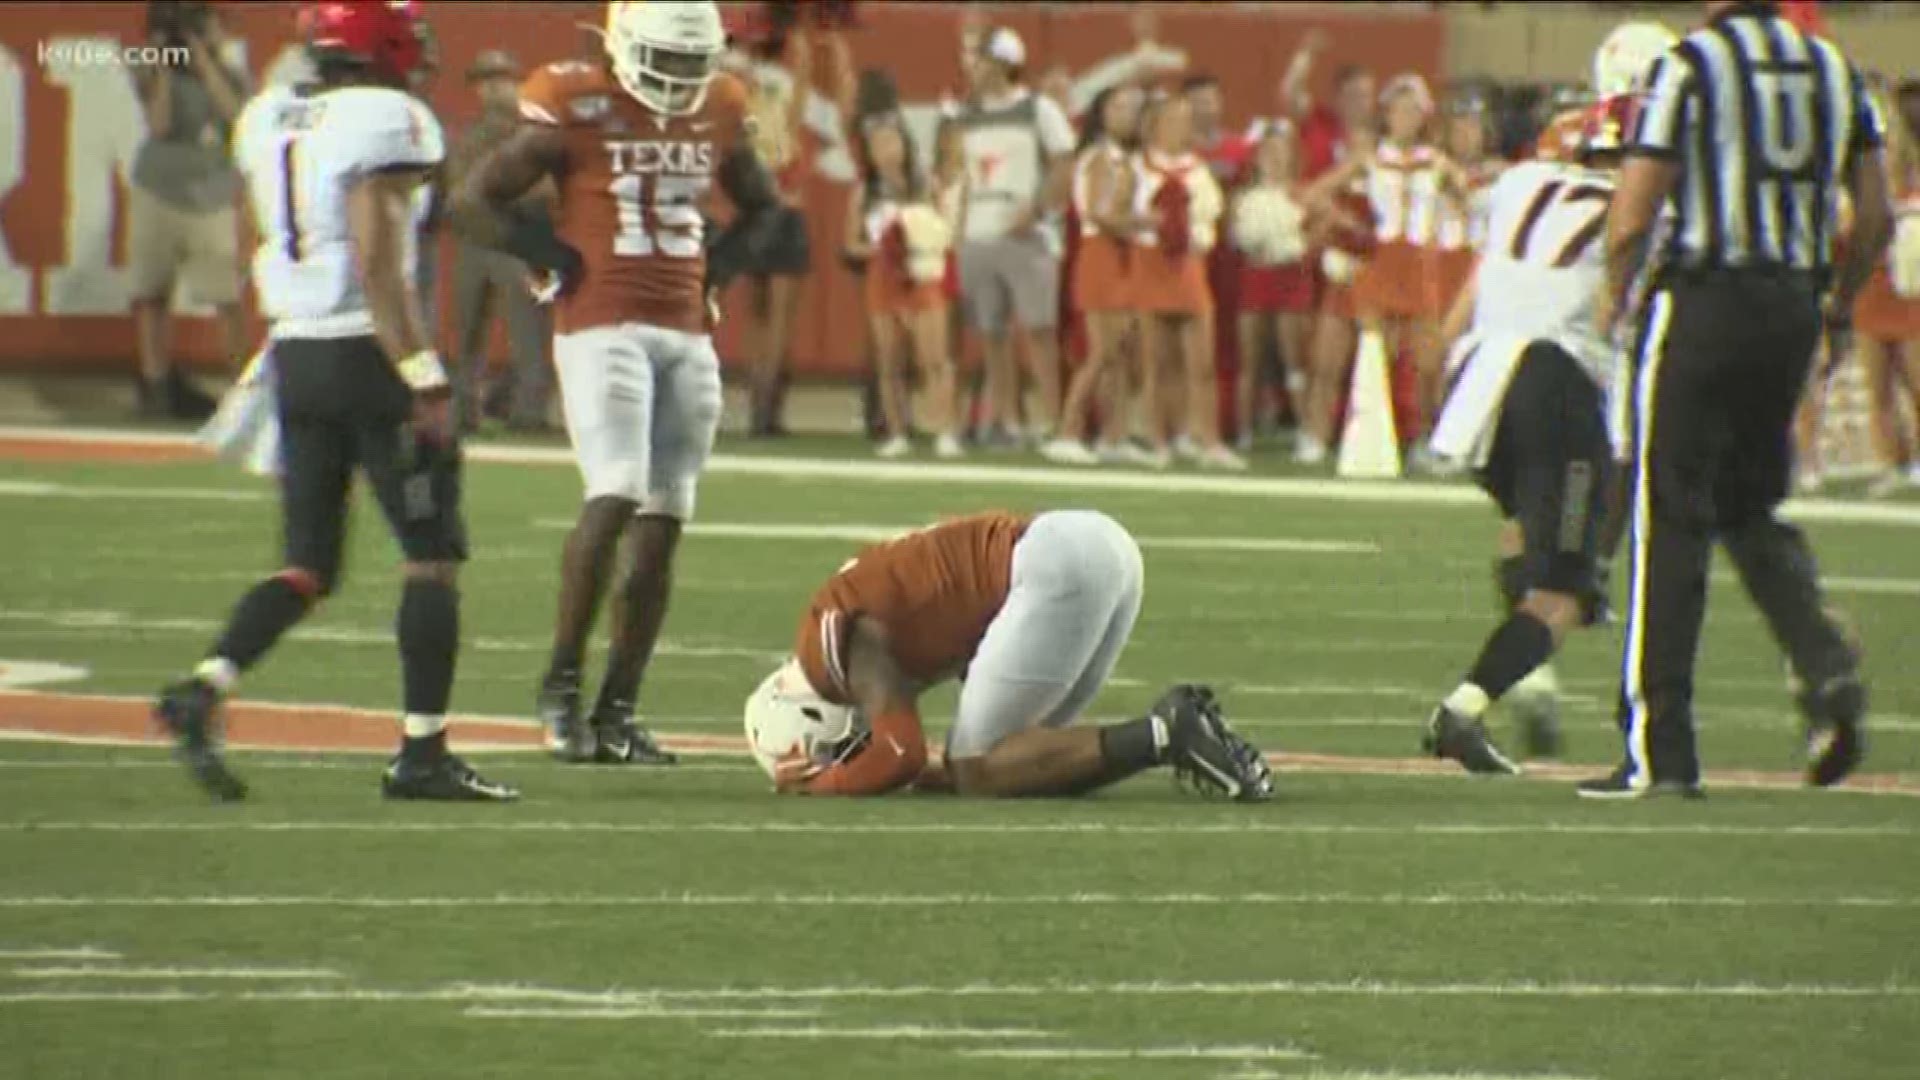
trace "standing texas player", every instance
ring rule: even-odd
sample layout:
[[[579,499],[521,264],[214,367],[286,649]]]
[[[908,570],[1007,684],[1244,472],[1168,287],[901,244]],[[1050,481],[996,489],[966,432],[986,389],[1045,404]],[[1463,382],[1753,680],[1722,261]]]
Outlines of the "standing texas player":
[[[539,690],[538,709],[555,755],[572,762],[669,763],[673,761],[633,719],[635,696],[662,626],[670,590],[672,560],[712,443],[721,405],[719,362],[711,340],[710,297],[739,265],[778,206],[776,191],[751,148],[746,89],[734,76],[716,73],[725,35],[715,3],[613,2],[607,7],[603,63],[561,62],[537,70],[522,87],[523,124],[474,173],[458,197],[466,227],[476,240],[515,254],[547,275],[559,303],[554,353],[570,435],[585,483],[585,504],[563,551],[561,592],[550,663]],[[624,538],[624,572],[613,589],[615,613],[607,667],[591,715],[581,714],[580,685],[584,652],[614,557]],[[547,177],[560,191],[559,232],[513,209],[516,200]],[[738,212],[732,227],[708,245],[702,207],[716,178]]]
[[[1103,514],[1069,510],[1030,517],[991,512],[941,523],[870,548],[840,568],[816,594],[798,628],[794,657],[766,679],[745,704],[749,746],[781,791],[823,795],[878,795],[907,786],[999,797],[1081,794],[1164,763],[1204,790],[1246,801],[1271,795],[1271,772],[1259,753],[1228,727],[1210,693],[1195,686],[1176,686],[1143,718],[1099,727],[1068,727],[1101,690],[1129,637],[1142,600],[1143,572],[1138,546],[1121,525]],[[930,767],[917,699],[929,687],[957,676],[963,683],[942,766]]]

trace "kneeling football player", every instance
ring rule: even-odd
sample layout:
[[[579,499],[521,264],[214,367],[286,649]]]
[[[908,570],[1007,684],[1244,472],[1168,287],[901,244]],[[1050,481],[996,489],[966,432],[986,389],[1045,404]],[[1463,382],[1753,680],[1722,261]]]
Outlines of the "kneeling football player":
[[[1098,694],[1130,636],[1141,603],[1143,572],[1138,546],[1120,524],[1097,512],[1066,511],[1027,516],[989,513],[948,521],[872,547],[844,565],[817,593],[800,625],[794,655],[755,690],[744,711],[749,744],[781,792],[823,795],[878,795],[910,786],[979,796],[1066,796],[1084,793],[1163,764],[1200,789],[1240,800],[1263,800],[1272,794],[1272,773],[1259,752],[1229,728],[1209,690],[1177,685],[1139,719],[1098,727],[1068,726]],[[958,709],[942,761],[931,765],[917,699],[930,687],[956,676],[962,680]]]

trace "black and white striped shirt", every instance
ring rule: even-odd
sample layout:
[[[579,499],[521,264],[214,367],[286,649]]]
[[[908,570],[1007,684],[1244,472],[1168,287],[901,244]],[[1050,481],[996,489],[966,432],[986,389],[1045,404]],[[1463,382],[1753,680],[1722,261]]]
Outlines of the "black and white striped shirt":
[[[1647,95],[1628,152],[1677,160],[1682,172],[1671,199],[1675,216],[1661,257],[1667,264],[1697,268],[1764,268],[1823,271],[1831,264],[1841,192],[1857,155],[1883,145],[1884,124],[1856,69],[1830,40],[1803,33],[1764,3],[1743,3],[1724,11],[1657,60],[1646,75]]]

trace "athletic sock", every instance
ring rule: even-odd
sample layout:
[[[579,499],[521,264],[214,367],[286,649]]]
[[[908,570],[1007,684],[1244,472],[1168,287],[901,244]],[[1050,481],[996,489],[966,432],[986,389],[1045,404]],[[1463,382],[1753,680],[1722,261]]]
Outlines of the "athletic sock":
[[[609,657],[606,671],[603,675],[592,716],[605,715],[625,719],[633,710],[642,676],[638,664],[616,657]]]
[[[1528,612],[1516,611],[1490,635],[1464,684],[1448,697],[1447,707],[1461,715],[1476,719],[1492,700],[1496,700],[1552,656],[1554,645],[1552,632],[1546,624]]]
[[[1528,587],[1525,575],[1525,557],[1516,555],[1496,559],[1494,570],[1495,580],[1502,604],[1499,610],[1503,616],[1511,612],[1520,602]]]
[[[413,717],[442,717],[448,712],[459,642],[459,601],[457,589],[445,583],[426,579],[408,579],[404,585],[396,623],[403,678],[403,711]]]
[[[278,575],[260,581],[242,597],[231,614],[226,628],[207,659],[194,674],[224,693],[240,674],[259,661],[286,631],[301,621],[312,607],[312,597],[287,577]]]
[[[1170,743],[1170,734],[1163,718],[1152,715],[1128,721],[1099,728],[1100,750],[1109,775],[1116,777],[1130,775],[1163,763]]]

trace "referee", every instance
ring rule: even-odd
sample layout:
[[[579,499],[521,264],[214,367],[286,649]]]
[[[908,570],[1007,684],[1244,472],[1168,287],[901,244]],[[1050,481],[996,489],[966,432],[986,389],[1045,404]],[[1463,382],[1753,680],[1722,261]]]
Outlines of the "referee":
[[[1831,362],[1844,358],[1853,303],[1891,237],[1892,226],[1881,122],[1858,72],[1834,45],[1781,18],[1777,3],[1706,3],[1709,20],[1649,67],[1645,101],[1609,213],[1607,303],[1620,312],[1632,283],[1647,273],[1649,296],[1639,311],[1629,378],[1615,390],[1627,397],[1631,450],[1630,586],[1619,707],[1626,757],[1613,774],[1579,784],[1582,797],[1628,799],[1655,793],[1702,795],[1693,713],[1693,671],[1705,609],[1712,543],[1722,542],[1804,688],[1798,703],[1808,726],[1808,781],[1823,786],[1844,778],[1860,761],[1865,700],[1857,650],[1824,611],[1814,558],[1803,534],[1775,516],[1790,484],[1790,425],[1824,332]],[[1845,188],[1855,208],[1850,232],[1841,235],[1840,196]]]

